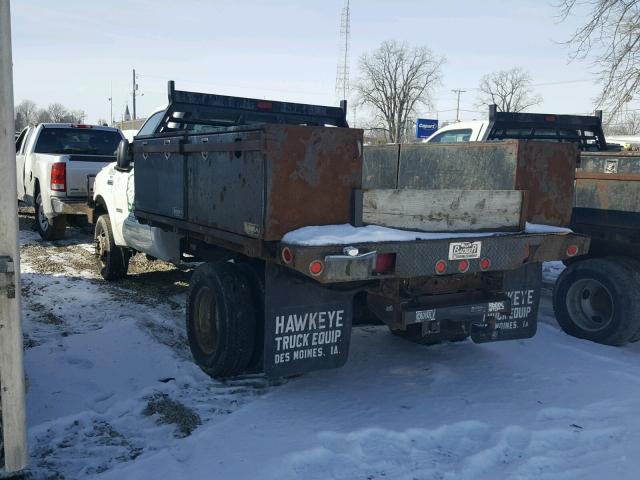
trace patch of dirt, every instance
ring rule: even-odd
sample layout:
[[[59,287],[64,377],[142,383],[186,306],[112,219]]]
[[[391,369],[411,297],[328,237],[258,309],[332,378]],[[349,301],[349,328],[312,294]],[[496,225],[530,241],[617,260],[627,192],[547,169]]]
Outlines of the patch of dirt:
[[[174,400],[164,393],[155,393],[148,401],[147,405],[141,414],[148,416],[157,416],[157,423],[162,424],[171,424],[176,426],[176,431],[174,435],[178,438],[183,438],[189,436],[197,427],[201,425],[201,420],[199,415],[179,401]]]

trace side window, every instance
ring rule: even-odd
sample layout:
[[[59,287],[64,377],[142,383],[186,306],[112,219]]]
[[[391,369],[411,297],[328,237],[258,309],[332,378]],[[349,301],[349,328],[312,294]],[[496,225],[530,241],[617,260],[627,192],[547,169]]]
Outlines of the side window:
[[[145,123],[138,132],[136,136],[149,135],[153,133],[161,120],[165,112],[161,111],[156,113],[149,117]]]
[[[37,127],[30,127],[28,131],[24,140],[21,147],[21,151],[20,153],[24,155],[27,151],[27,147],[31,141],[33,137],[33,133],[37,130]]]
[[[472,129],[461,129],[457,130],[450,130],[439,134],[432,138],[428,143],[449,143],[468,142],[470,138],[472,133]]]
[[[17,154],[20,154],[21,149],[24,142],[25,137],[27,133],[28,129],[24,129],[20,134],[15,143],[15,149]]]

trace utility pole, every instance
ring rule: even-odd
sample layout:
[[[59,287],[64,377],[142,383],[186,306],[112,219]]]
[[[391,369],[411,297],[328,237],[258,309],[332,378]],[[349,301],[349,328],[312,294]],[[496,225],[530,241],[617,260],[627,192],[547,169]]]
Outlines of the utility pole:
[[[458,94],[457,95],[457,99],[456,118],[456,122],[459,122],[459,115],[460,97],[461,93],[465,93],[467,91],[459,89],[455,89],[451,91]]]
[[[113,115],[113,99],[112,88],[112,84],[110,84],[110,96],[108,100],[109,100],[110,104],[110,111],[109,122],[109,126],[112,126],[114,122]]]
[[[133,119],[134,121],[136,118],[136,92],[137,88],[136,77],[135,69],[133,69],[133,88],[132,93]]]
[[[25,395],[20,296],[20,263],[19,258],[15,148],[15,137],[11,36],[10,5],[9,0],[0,0],[0,388],[0,417],[2,421],[0,430],[3,437],[4,463],[0,468],[4,467],[4,472],[14,472],[25,469],[27,462],[27,453],[25,411]]]

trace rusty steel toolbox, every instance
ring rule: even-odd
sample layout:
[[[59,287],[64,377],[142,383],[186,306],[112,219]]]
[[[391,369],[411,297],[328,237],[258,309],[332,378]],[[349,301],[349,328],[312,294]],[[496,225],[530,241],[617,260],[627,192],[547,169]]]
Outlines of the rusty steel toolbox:
[[[508,140],[504,141],[476,142],[453,144],[422,144],[366,146],[364,150],[363,189],[411,189],[434,190],[450,189],[471,190],[520,190],[526,192],[523,216],[527,222],[567,227],[571,218],[573,187],[573,174],[578,158],[578,151],[575,145],[568,143]]]
[[[255,128],[237,128],[204,135],[150,139],[147,146],[176,147],[174,152],[145,152],[147,157],[136,165],[136,215],[150,214],[185,220],[191,224],[268,241],[278,241],[288,232],[304,226],[348,223],[351,219],[352,190],[360,188],[362,173],[361,168],[362,130],[265,124]],[[159,202],[157,191],[167,192]]]

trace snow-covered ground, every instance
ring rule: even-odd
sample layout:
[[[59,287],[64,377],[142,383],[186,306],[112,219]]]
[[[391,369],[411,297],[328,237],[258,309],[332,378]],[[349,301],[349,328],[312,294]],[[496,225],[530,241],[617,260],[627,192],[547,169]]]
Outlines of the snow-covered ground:
[[[469,341],[432,347],[414,345],[389,334],[384,326],[354,327],[350,358],[345,368],[312,373],[287,380],[268,381],[257,375],[221,382],[210,379],[192,363],[184,336],[184,300],[190,272],[136,258],[130,279],[109,285],[97,276],[88,230],[67,229],[67,241],[44,244],[30,228],[31,218],[21,216],[22,269],[31,472],[33,478],[182,479],[519,479],[637,479],[640,468],[640,344],[619,348],[601,346],[566,336],[554,325],[546,289],[538,335],[532,340],[476,345]],[[562,269],[562,264],[545,265],[545,281],[550,284]]]

